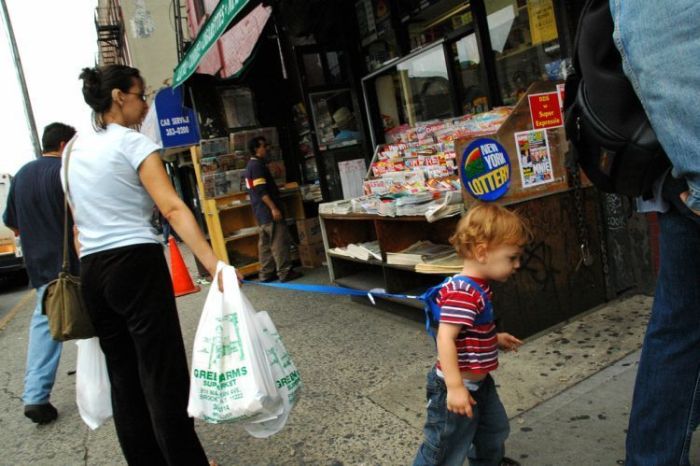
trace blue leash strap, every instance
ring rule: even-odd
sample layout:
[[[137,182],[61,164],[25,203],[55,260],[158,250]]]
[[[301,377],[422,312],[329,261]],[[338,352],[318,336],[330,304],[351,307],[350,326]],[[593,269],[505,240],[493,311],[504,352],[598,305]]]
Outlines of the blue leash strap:
[[[282,283],[265,283],[257,281],[243,280],[242,283],[296,291],[329,294],[335,295],[358,296],[368,297],[374,305],[374,297],[385,298],[414,299],[423,300],[423,295],[418,296],[402,294],[396,294],[380,292],[366,291],[342,287],[319,285],[292,284]]]

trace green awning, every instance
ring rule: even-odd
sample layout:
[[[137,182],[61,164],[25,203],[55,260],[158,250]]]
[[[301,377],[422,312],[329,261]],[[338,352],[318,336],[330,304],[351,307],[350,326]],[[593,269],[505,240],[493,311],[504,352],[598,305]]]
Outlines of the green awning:
[[[231,22],[241,11],[248,4],[249,0],[220,0],[214,11],[200,30],[194,42],[180,63],[175,68],[172,87],[176,87],[180,85],[192,75],[197,68],[200,61],[213,45],[226,30],[228,26]]]

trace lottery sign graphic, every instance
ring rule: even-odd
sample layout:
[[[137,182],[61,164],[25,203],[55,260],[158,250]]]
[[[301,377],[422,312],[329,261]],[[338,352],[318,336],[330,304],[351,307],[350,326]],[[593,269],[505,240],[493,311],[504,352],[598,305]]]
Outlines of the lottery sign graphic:
[[[469,144],[462,154],[461,165],[461,180],[464,187],[473,197],[485,201],[495,201],[504,195],[509,190],[511,175],[511,165],[509,157],[503,146],[495,140],[488,138],[480,138]]]

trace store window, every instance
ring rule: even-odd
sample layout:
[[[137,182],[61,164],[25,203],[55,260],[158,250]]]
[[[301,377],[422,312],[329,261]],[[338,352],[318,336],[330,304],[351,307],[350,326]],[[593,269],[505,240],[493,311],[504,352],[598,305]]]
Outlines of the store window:
[[[565,65],[562,59],[553,0],[485,0],[492,48],[495,54],[496,67],[502,100],[506,105],[513,105],[525,93],[528,86],[536,80],[556,80],[563,79]]]
[[[358,126],[357,117],[358,113],[354,105],[350,89],[342,89],[331,91],[309,93],[311,104],[313,121],[320,151],[326,150],[349,145],[355,145],[363,139]]]
[[[437,1],[407,2],[404,8],[411,18],[408,24],[408,29],[410,44],[412,50],[443,38],[452,32],[462,28],[472,22],[472,17],[469,3],[462,0],[441,0]]]
[[[458,79],[460,106],[461,114],[472,114],[486,111],[490,106],[488,96],[488,87],[483,81],[485,74],[484,66],[479,51],[476,35],[475,33],[471,33],[466,36],[454,42],[450,45],[452,50],[453,64],[455,75]]]
[[[453,116],[450,85],[443,46],[436,46],[416,56],[398,63],[396,67],[374,79],[374,88],[385,131],[402,124],[414,125],[418,122]]]
[[[403,88],[402,97],[402,103],[410,124],[415,124],[416,122],[452,116],[452,110],[450,88],[444,51],[442,47],[435,47],[424,53],[397,65],[397,71]]]

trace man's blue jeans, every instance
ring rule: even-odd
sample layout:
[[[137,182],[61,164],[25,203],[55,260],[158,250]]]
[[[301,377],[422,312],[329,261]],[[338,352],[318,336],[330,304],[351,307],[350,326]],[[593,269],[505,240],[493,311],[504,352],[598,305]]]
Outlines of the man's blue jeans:
[[[447,411],[446,400],[447,392],[444,380],[437,376],[434,367],[427,375],[427,394],[428,406],[426,423],[424,429],[424,440],[413,463],[414,466],[461,466],[468,457],[470,466],[499,466],[504,454],[504,443],[509,433],[509,422],[504,408],[498,396],[493,379],[489,375],[482,381],[478,390],[470,392],[477,404],[473,406],[473,417],[470,418]]]
[[[682,189],[664,198],[675,206],[667,213],[660,215],[660,235],[661,263],[652,313],[645,338],[636,382],[627,438],[627,466],[689,465],[689,446],[692,434],[698,424],[700,397],[700,217],[693,216],[677,197]],[[687,206],[700,210],[700,59],[700,31],[698,27],[700,4],[697,0],[679,0],[655,2],[650,0],[611,0],[610,5],[615,25],[614,38],[623,58],[624,69],[640,98],[661,143],[673,164],[673,174],[688,184],[690,195]],[[667,181],[663,189],[668,193],[672,182]]]
[[[62,348],[62,343],[53,340],[49,332],[48,319],[42,312],[42,300],[46,289],[46,285],[36,288],[36,305],[32,317],[30,325],[24,386],[23,401],[25,405],[42,404],[48,403],[51,391],[54,384]]]

